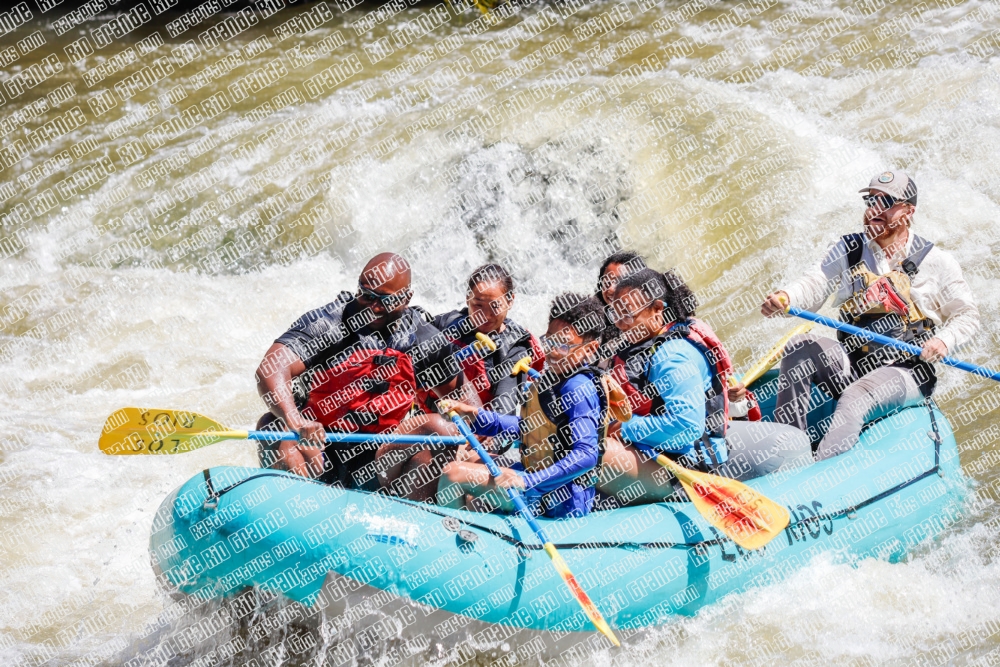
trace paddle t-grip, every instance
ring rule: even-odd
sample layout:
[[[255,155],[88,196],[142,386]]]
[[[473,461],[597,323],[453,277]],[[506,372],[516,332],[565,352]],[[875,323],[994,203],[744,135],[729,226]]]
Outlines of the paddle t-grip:
[[[541,378],[541,374],[533,368],[531,367],[532,359],[530,356],[525,356],[516,362],[512,368],[510,375],[515,376],[521,373],[526,373],[532,381],[536,381]]]
[[[494,341],[487,335],[477,331],[475,336],[477,340],[476,342],[463,348],[455,353],[454,357],[457,361],[461,361],[471,357],[484,354],[484,349],[486,354],[491,354],[499,348]]]

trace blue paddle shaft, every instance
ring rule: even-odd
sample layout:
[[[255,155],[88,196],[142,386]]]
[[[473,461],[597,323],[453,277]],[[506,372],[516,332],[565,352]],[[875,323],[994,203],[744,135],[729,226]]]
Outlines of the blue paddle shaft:
[[[541,378],[541,374],[533,368],[528,367],[526,371],[529,379],[524,385],[522,389],[525,393],[529,390],[533,383],[539,381]]]
[[[457,415],[452,415],[451,418],[468,443],[480,458],[493,478],[498,478],[501,473],[500,469],[485,450],[467,424]],[[528,524],[536,536],[543,544],[548,543],[548,539],[530,511],[519,492],[514,488],[506,489],[508,496],[521,516]]]
[[[459,446],[466,443],[466,439],[458,436],[397,435],[389,433],[385,434],[365,434],[327,433],[326,442],[353,443],[384,443],[426,445]],[[294,432],[248,431],[248,440],[271,441],[299,440],[300,436]]]
[[[876,343],[891,347],[919,356],[922,348],[892,338],[811,312],[790,306],[787,310],[789,314],[827,326],[849,334],[858,336]],[[949,357],[941,358],[941,363],[984,377],[1000,382],[1000,372]]]

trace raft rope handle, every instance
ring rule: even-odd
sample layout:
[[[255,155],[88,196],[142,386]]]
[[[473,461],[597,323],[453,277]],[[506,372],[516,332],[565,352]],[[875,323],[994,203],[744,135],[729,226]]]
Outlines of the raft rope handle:
[[[934,405],[930,410],[930,419],[935,436],[931,438],[935,445],[935,462],[932,468],[910,479],[850,507],[819,516],[834,518],[839,516],[853,514],[858,510],[881,500],[913,484],[939,472],[940,448],[942,441],[938,429],[934,412],[936,406],[931,399],[926,399],[924,405]],[[907,408],[901,409],[881,417],[866,425],[865,430],[877,422],[892,416]],[[920,407],[918,405],[909,407]]]
[[[688,547],[719,544],[719,540],[708,540],[703,542],[693,543],[654,542],[643,543],[591,542],[560,544],[554,544],[558,549],[566,548],[570,549],[585,548],[660,548]],[[462,519],[457,519],[465,525],[480,530],[512,545],[531,550],[543,550],[545,545],[525,543],[514,537],[498,531],[490,527]],[[215,492],[217,499],[245,483],[255,480],[268,477],[277,477],[288,478],[289,474],[276,471],[267,471],[249,476]],[[421,502],[392,497],[391,499],[402,504],[413,506],[436,516],[458,518],[434,508],[434,506]],[[306,478],[300,480],[329,487],[325,483],[315,479]]]
[[[217,509],[220,494],[215,489],[210,476],[210,469],[203,470],[203,474],[208,494],[203,504],[203,509],[207,511]]]
[[[559,549],[582,549],[605,548],[646,549],[690,548],[719,545],[731,540],[725,539],[706,540],[692,543],[658,542],[587,542],[554,544]],[[911,479],[853,506],[833,512],[817,515],[819,519],[829,518],[833,519],[845,516],[897,492],[937,472],[936,467],[918,475]],[[534,551],[544,549],[543,545],[526,543],[512,536],[505,534],[485,525],[463,520],[463,524],[482,531],[514,546]],[[216,492],[216,499],[247,482],[266,477],[288,477],[287,473],[273,471],[252,475]],[[391,498],[396,502],[412,506],[439,517],[454,517],[425,503],[399,498]],[[328,486],[324,483],[311,478],[300,478],[305,481]]]
[[[935,411],[939,408],[933,398],[929,397],[925,400],[925,404],[928,408],[933,433],[932,438],[935,443],[935,471],[939,470],[940,462],[940,446],[942,441],[935,415]]]

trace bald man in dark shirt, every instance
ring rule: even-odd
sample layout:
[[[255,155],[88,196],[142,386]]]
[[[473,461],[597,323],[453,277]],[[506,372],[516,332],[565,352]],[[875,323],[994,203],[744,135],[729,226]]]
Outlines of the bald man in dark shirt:
[[[363,268],[356,293],[341,292],[333,302],[305,314],[271,345],[256,372],[257,388],[269,411],[258,424],[258,428],[296,431],[302,440],[261,444],[261,462],[270,467],[282,467],[305,477],[317,477],[326,482],[339,481],[346,486],[375,490],[379,486],[372,471],[365,470],[362,480],[357,474],[374,460],[374,448],[360,446],[362,450],[345,457],[341,450],[324,449],[327,427],[303,414],[304,398],[312,371],[333,368],[347,353],[359,346],[381,349],[390,349],[409,354],[413,362],[417,386],[427,388],[450,384],[458,370],[452,357],[453,348],[425,318],[422,310],[408,305],[412,295],[410,266],[404,258],[394,253],[382,253],[372,258]],[[432,424],[427,430],[447,430],[448,422],[437,415],[431,415],[441,424]]]

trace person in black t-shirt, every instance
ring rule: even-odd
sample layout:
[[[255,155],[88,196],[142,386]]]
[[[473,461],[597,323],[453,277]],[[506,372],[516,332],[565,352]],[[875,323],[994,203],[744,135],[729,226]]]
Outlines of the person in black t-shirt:
[[[339,481],[346,486],[377,489],[378,484],[371,466],[375,449],[365,445],[349,450],[324,445],[327,429],[377,433],[394,429],[411,409],[416,390],[454,383],[446,362],[452,350],[432,340],[441,336],[422,309],[408,306],[412,294],[410,266],[404,258],[392,253],[381,253],[370,260],[362,271],[356,293],[341,292],[333,302],[305,314],[271,345],[256,372],[258,391],[270,411],[258,422],[258,429],[293,430],[301,436],[301,440],[260,444],[261,463],[266,466],[284,468],[306,477],[317,477],[328,482]],[[436,427],[452,426],[438,415]]]

